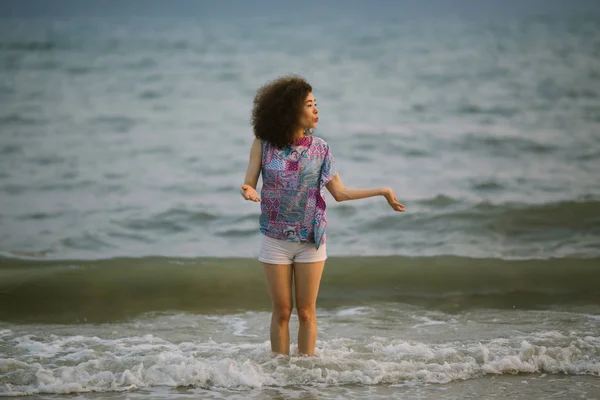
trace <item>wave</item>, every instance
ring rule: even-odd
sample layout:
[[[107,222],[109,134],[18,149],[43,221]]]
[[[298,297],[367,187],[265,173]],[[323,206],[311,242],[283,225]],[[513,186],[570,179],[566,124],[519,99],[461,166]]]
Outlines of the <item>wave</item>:
[[[7,50],[12,50],[28,52],[49,51],[55,50],[57,48],[57,44],[53,42],[35,41],[13,41],[11,42],[0,42],[0,50],[6,49]]]
[[[489,340],[470,340],[465,343],[449,342],[431,343],[374,337],[364,341],[342,338],[319,341],[315,357],[273,357],[268,342],[255,343],[225,343],[212,340],[173,342],[152,334],[121,337],[78,334],[74,336],[52,335],[48,338],[0,331],[5,342],[13,345],[24,353],[17,358],[0,359],[0,373],[5,374],[0,384],[0,395],[16,396],[21,395],[127,391],[138,389],[149,390],[158,386],[174,388],[192,387],[208,390],[226,390],[247,391],[252,389],[289,388],[308,385],[332,390],[343,385],[362,385],[443,384],[488,376],[527,374],[587,375],[594,377],[600,376],[600,364],[595,356],[600,349],[600,339],[593,336],[567,336],[554,332],[543,332]]]
[[[15,113],[5,115],[0,118],[0,126],[5,125],[40,125],[47,121],[44,120]]]
[[[443,195],[439,195],[435,198],[418,201],[417,205],[426,207],[426,212],[415,212],[408,214],[403,219],[394,219],[386,217],[377,218],[367,226],[373,229],[396,229],[414,225],[427,226],[432,224],[452,227],[454,222],[458,222],[460,226],[452,228],[459,230],[465,227],[470,231],[486,233],[512,235],[524,232],[538,231],[547,234],[549,229],[555,229],[560,232],[561,237],[565,236],[564,231],[600,235],[600,200],[593,198],[538,204],[507,203],[495,204],[488,202],[482,202],[475,204],[469,204],[461,200]]]
[[[475,105],[470,104],[468,105],[464,105],[458,108],[458,113],[471,114],[487,114],[495,116],[508,117],[512,117],[521,112],[520,108],[514,107],[507,107],[497,106],[499,107],[486,108]]]
[[[397,255],[424,256],[451,255],[471,257],[530,258],[571,257],[600,257],[600,200],[592,198],[543,204],[473,202],[440,194],[435,197],[407,202],[409,212],[392,219],[388,215],[366,216],[357,206],[344,203],[334,205],[329,210],[332,219],[331,238],[344,247],[331,254],[336,256]],[[160,255],[177,257],[179,253],[164,243],[165,235],[181,234],[181,240],[190,243],[187,255],[227,257],[233,255],[245,257],[254,255],[247,243],[258,238],[258,213],[228,215],[217,211],[208,211],[202,206],[192,208],[177,206],[153,213],[138,209],[93,210],[89,212],[124,213],[120,218],[112,218],[108,227],[82,231],[51,232],[53,240],[25,250],[8,246],[2,249],[6,257],[45,259],[107,258],[111,257]],[[44,185],[34,188],[8,183],[0,187],[5,193],[20,194],[27,192],[80,189],[92,184],[89,180],[49,185]],[[29,213],[17,216],[19,222],[37,224],[41,220],[50,219],[59,222],[66,216],[60,214]],[[356,233],[346,231],[349,225],[360,226],[361,232],[369,236],[370,244],[362,248],[353,245],[357,239]],[[175,182],[165,188],[171,193],[195,194],[198,190],[181,182]],[[121,184],[103,184],[104,192],[117,192],[128,189]],[[216,190],[232,193],[235,188],[222,186]],[[212,246],[213,242],[230,243],[224,247]],[[40,160],[46,162],[60,162],[52,159]]]
[[[229,313],[241,310],[268,310],[270,305],[261,265],[255,259],[233,258],[183,258],[146,257],[97,260],[31,260],[12,258],[0,258],[0,320],[76,323],[83,320],[100,322],[126,319],[144,312],[177,310],[204,313]],[[600,300],[597,284],[600,280],[600,258],[580,259],[576,258],[517,260],[447,256],[427,257],[390,256],[386,257],[329,257],[320,290],[320,307],[335,307],[372,302],[403,302],[451,312],[471,307],[522,308],[535,309],[552,305],[558,307],[576,304],[598,304]]]
[[[171,208],[165,211],[155,214],[146,218],[127,218],[116,224],[137,233],[149,232],[153,232],[169,234],[186,231],[196,225],[215,220],[219,217],[214,214],[202,211],[188,210],[181,208]]]
[[[526,154],[530,156],[533,154],[549,154],[559,149],[558,147],[551,144],[545,143],[522,137],[501,137],[495,136],[489,137],[473,134],[468,134],[457,145],[462,149],[471,152],[488,151],[494,154],[507,155]]]
[[[480,210],[491,216],[495,217],[496,229],[501,232],[510,233],[515,230],[524,229],[545,229],[553,227],[561,229],[570,229],[574,231],[592,231],[600,234],[600,200],[588,200],[586,201],[567,201],[537,205],[508,205],[497,206],[487,203],[482,203],[477,206],[477,210]]]

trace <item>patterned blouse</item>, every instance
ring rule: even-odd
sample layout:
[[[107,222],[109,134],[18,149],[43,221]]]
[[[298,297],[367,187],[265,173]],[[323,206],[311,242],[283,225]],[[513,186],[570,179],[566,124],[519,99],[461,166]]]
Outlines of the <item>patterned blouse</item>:
[[[281,150],[266,141],[261,140],[262,152],[262,177],[260,231],[267,236],[277,239],[295,242],[315,243],[317,250],[325,241],[326,217],[325,186],[336,174],[336,167],[328,145],[323,139],[313,136],[304,136]]]

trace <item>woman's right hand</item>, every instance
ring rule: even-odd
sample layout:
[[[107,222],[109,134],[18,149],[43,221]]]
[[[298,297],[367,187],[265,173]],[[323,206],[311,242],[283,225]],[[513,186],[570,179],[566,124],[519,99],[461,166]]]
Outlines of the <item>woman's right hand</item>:
[[[405,207],[403,204],[399,203],[393,192],[391,188],[385,188],[384,191],[384,196],[386,199],[389,205],[396,211],[400,212],[404,212],[405,211]]]
[[[245,198],[243,199],[256,202],[260,202],[260,199],[256,190],[249,185],[245,184],[241,187],[240,193]]]

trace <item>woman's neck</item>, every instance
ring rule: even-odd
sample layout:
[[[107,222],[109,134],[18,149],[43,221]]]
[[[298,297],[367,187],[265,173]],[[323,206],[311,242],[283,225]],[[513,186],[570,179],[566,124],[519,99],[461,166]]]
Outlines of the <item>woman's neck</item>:
[[[294,141],[299,139],[305,136],[306,136],[304,128],[299,128],[295,133],[294,137]]]

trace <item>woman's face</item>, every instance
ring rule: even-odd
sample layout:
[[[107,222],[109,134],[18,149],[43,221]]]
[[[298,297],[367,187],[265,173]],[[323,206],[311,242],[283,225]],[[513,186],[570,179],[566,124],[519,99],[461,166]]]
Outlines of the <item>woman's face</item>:
[[[301,127],[305,129],[312,129],[316,128],[319,119],[318,116],[318,111],[316,101],[312,93],[309,93],[307,96],[303,105],[303,111],[301,115],[300,122]]]

